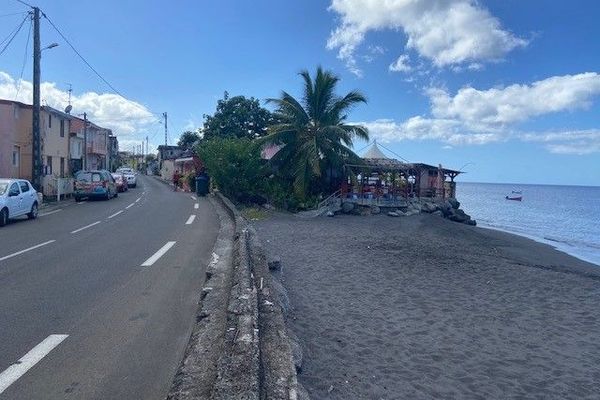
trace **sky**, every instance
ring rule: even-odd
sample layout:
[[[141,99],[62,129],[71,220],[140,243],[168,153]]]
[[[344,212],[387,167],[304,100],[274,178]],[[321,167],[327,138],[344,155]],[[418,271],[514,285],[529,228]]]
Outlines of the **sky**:
[[[298,97],[301,93],[300,70],[314,71],[320,65],[340,76],[339,95],[356,88],[365,94],[369,102],[352,110],[347,120],[367,126],[371,135],[389,156],[416,162],[424,162],[465,171],[458,181],[555,184],[600,185],[600,39],[600,2],[593,0],[480,0],[305,0],[301,1],[257,0],[196,1],[116,0],[30,0],[48,16],[41,20],[41,46],[56,42],[59,46],[42,52],[42,103],[62,110],[68,103],[68,88],[72,87],[73,114],[87,113],[91,121],[114,130],[122,150],[130,150],[148,135],[152,150],[164,143],[163,112],[168,112],[169,144],[174,144],[182,131],[200,128],[204,114],[212,114],[224,92],[263,99],[278,96],[282,89]],[[31,51],[30,24],[28,19],[4,52],[5,41],[0,46],[0,98],[31,103]],[[23,20],[28,7],[15,0],[0,0],[0,40],[7,39]],[[108,86],[79,57],[50,24],[50,20],[106,82]],[[361,155],[368,143],[357,142],[353,148]]]

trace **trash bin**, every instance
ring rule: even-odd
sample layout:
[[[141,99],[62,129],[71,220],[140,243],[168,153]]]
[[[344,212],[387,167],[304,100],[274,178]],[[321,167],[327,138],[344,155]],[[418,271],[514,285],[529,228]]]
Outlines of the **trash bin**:
[[[196,178],[196,192],[198,196],[204,196],[208,194],[209,192],[209,179],[208,175],[204,174],[197,177]]]

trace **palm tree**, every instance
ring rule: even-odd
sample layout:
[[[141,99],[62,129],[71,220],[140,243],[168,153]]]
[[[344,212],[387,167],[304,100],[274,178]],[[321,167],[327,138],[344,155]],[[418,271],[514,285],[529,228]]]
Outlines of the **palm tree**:
[[[334,91],[339,79],[335,74],[318,67],[314,81],[307,70],[300,73],[304,81],[304,93],[300,102],[283,90],[280,98],[266,100],[276,106],[276,118],[280,123],[270,126],[267,137],[260,139],[260,143],[280,146],[281,148],[271,160],[276,163],[293,178],[294,189],[298,197],[304,199],[315,180],[321,179],[325,168],[339,168],[348,160],[358,161],[359,157],[349,148],[356,137],[368,141],[369,137],[368,131],[364,126],[347,124],[347,112],[359,103],[366,103],[366,97],[358,91],[352,91],[342,97],[336,96]]]

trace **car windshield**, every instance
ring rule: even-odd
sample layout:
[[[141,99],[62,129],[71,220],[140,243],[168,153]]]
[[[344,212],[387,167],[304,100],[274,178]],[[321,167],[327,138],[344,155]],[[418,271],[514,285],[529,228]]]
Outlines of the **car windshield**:
[[[0,182],[0,195],[3,195],[6,191],[8,187],[8,182]]]
[[[89,172],[81,172],[76,175],[76,179],[79,181],[88,183],[92,181],[92,174]]]

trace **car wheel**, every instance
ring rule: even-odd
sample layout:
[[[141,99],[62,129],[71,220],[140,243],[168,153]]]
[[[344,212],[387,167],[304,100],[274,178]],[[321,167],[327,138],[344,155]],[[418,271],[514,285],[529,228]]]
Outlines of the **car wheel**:
[[[5,226],[8,222],[8,213],[7,209],[4,209],[0,210],[0,227],[3,226]]]
[[[110,190],[107,190],[106,194],[104,199],[106,200],[110,200],[111,197]]]
[[[31,219],[36,219],[38,216],[38,204],[36,203],[35,202],[32,206],[30,213],[27,214],[28,218]]]
[[[118,191],[114,194],[114,198],[117,198],[118,196]]]
[[[77,196],[75,196],[74,199],[76,202],[80,202],[81,201],[81,197]]]

